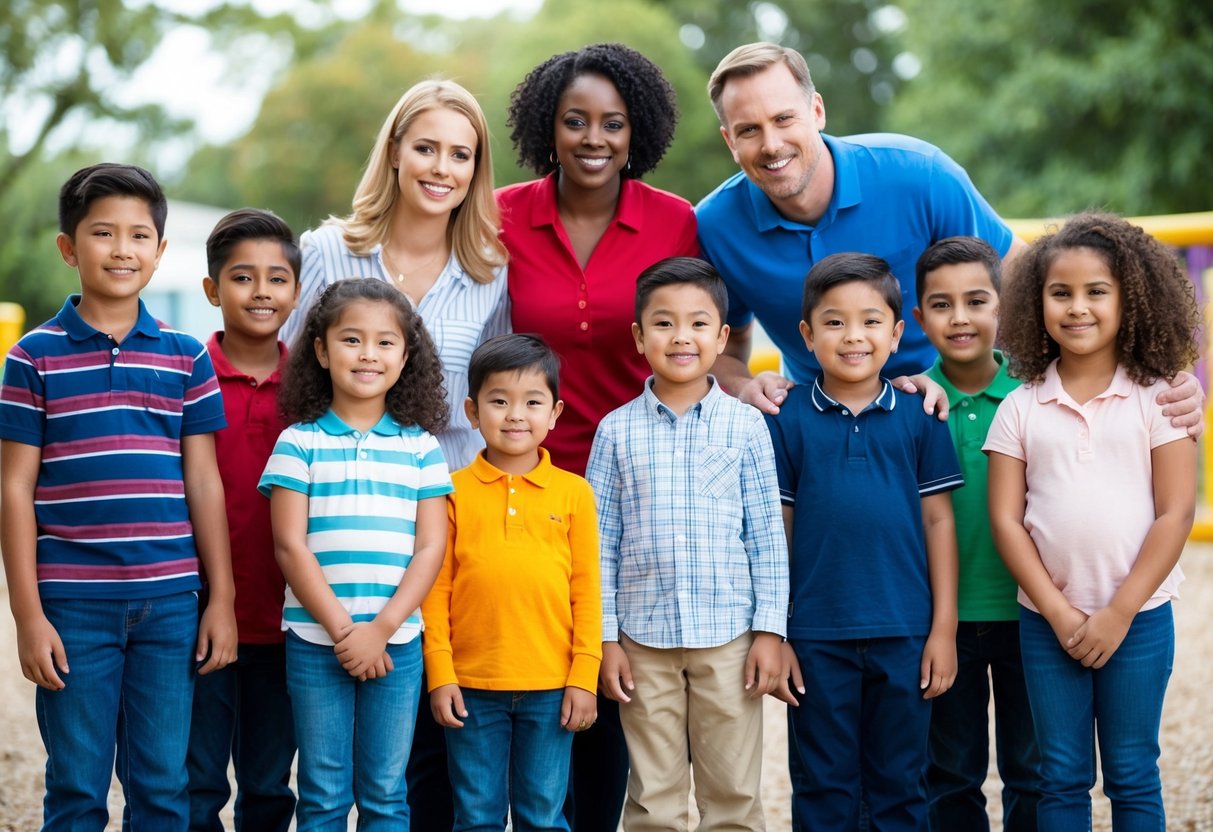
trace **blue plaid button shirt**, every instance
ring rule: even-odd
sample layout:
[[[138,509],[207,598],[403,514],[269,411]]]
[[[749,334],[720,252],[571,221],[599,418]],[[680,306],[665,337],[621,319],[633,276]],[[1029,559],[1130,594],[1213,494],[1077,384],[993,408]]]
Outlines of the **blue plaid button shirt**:
[[[641,396],[609,414],[598,427],[586,473],[596,495],[600,529],[604,641],[618,641],[620,632],[643,645],[659,648],[720,646],[750,630],[786,635],[789,582],[787,553],[771,439],[761,413],[724,393],[712,377],[709,393],[680,418],[655,397],[650,377]]]

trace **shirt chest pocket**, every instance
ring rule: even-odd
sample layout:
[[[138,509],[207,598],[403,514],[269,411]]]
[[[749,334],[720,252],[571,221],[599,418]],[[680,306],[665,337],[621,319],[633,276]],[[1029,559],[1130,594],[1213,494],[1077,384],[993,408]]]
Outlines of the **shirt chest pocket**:
[[[740,499],[740,481],[741,449],[732,447],[720,446],[706,446],[699,451],[696,462],[695,477],[696,489],[699,494],[716,499],[733,498]]]

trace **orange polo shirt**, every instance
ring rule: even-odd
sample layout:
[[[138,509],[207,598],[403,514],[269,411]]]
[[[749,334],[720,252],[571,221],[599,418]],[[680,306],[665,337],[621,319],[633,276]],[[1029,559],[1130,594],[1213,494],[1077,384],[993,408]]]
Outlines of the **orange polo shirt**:
[[[495,468],[479,453],[470,465],[452,475],[456,491],[448,497],[448,544],[441,573],[422,607],[425,624],[423,652],[430,691],[446,683],[484,690],[546,690],[574,686],[594,693],[601,659],[601,606],[597,520],[592,489],[583,478],[553,466],[547,451],[541,448],[539,465],[525,475],[509,475]]]

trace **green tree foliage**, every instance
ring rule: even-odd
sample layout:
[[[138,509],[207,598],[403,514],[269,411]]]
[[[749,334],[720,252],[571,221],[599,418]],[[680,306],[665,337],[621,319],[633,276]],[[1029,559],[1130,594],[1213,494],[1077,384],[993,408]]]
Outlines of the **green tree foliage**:
[[[907,0],[909,45],[922,60],[922,72],[895,101],[893,125],[941,145],[967,168],[977,185],[1005,216],[1057,216],[1096,205],[1132,215],[1207,210],[1213,200],[1209,168],[1213,145],[1213,4],[1182,0],[1077,0],[1063,4],[1040,0]]]
[[[704,3],[700,0],[662,0],[661,4],[681,23],[680,37],[691,46],[705,80],[727,52],[744,43],[766,40],[796,49],[806,56],[814,82],[825,99],[830,132],[838,134],[870,132],[882,129],[889,102],[893,100],[904,81],[894,70],[894,60],[901,51],[899,32],[905,20],[899,9],[887,0],[767,0],[743,3],[725,2]]]
[[[0,300],[20,303],[26,311],[26,330],[50,318],[58,311],[66,295],[79,289],[78,273],[63,262],[55,246],[58,228],[57,199],[60,186],[76,169],[90,162],[76,153],[55,158],[34,160],[27,164],[12,179],[5,198],[0,200],[0,224],[5,230],[0,237]]]

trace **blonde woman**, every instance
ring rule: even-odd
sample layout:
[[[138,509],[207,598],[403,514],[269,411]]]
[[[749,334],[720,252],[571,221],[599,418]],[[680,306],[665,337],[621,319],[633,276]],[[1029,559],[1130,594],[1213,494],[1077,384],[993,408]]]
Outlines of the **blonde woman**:
[[[451,471],[466,466],[483,446],[483,439],[468,423],[462,403],[467,393],[467,368],[472,351],[487,338],[509,331],[509,315],[505,275],[506,252],[498,237],[498,211],[493,195],[492,168],[487,125],[479,104],[467,90],[450,80],[425,80],[407,90],[392,109],[379,132],[347,217],[333,217],[301,237],[302,259],[301,294],[297,309],[283,329],[283,339],[291,343],[316,298],[331,282],[350,277],[378,278],[404,294],[421,316],[442,361],[447,400],[451,414],[450,426],[437,437]]]

